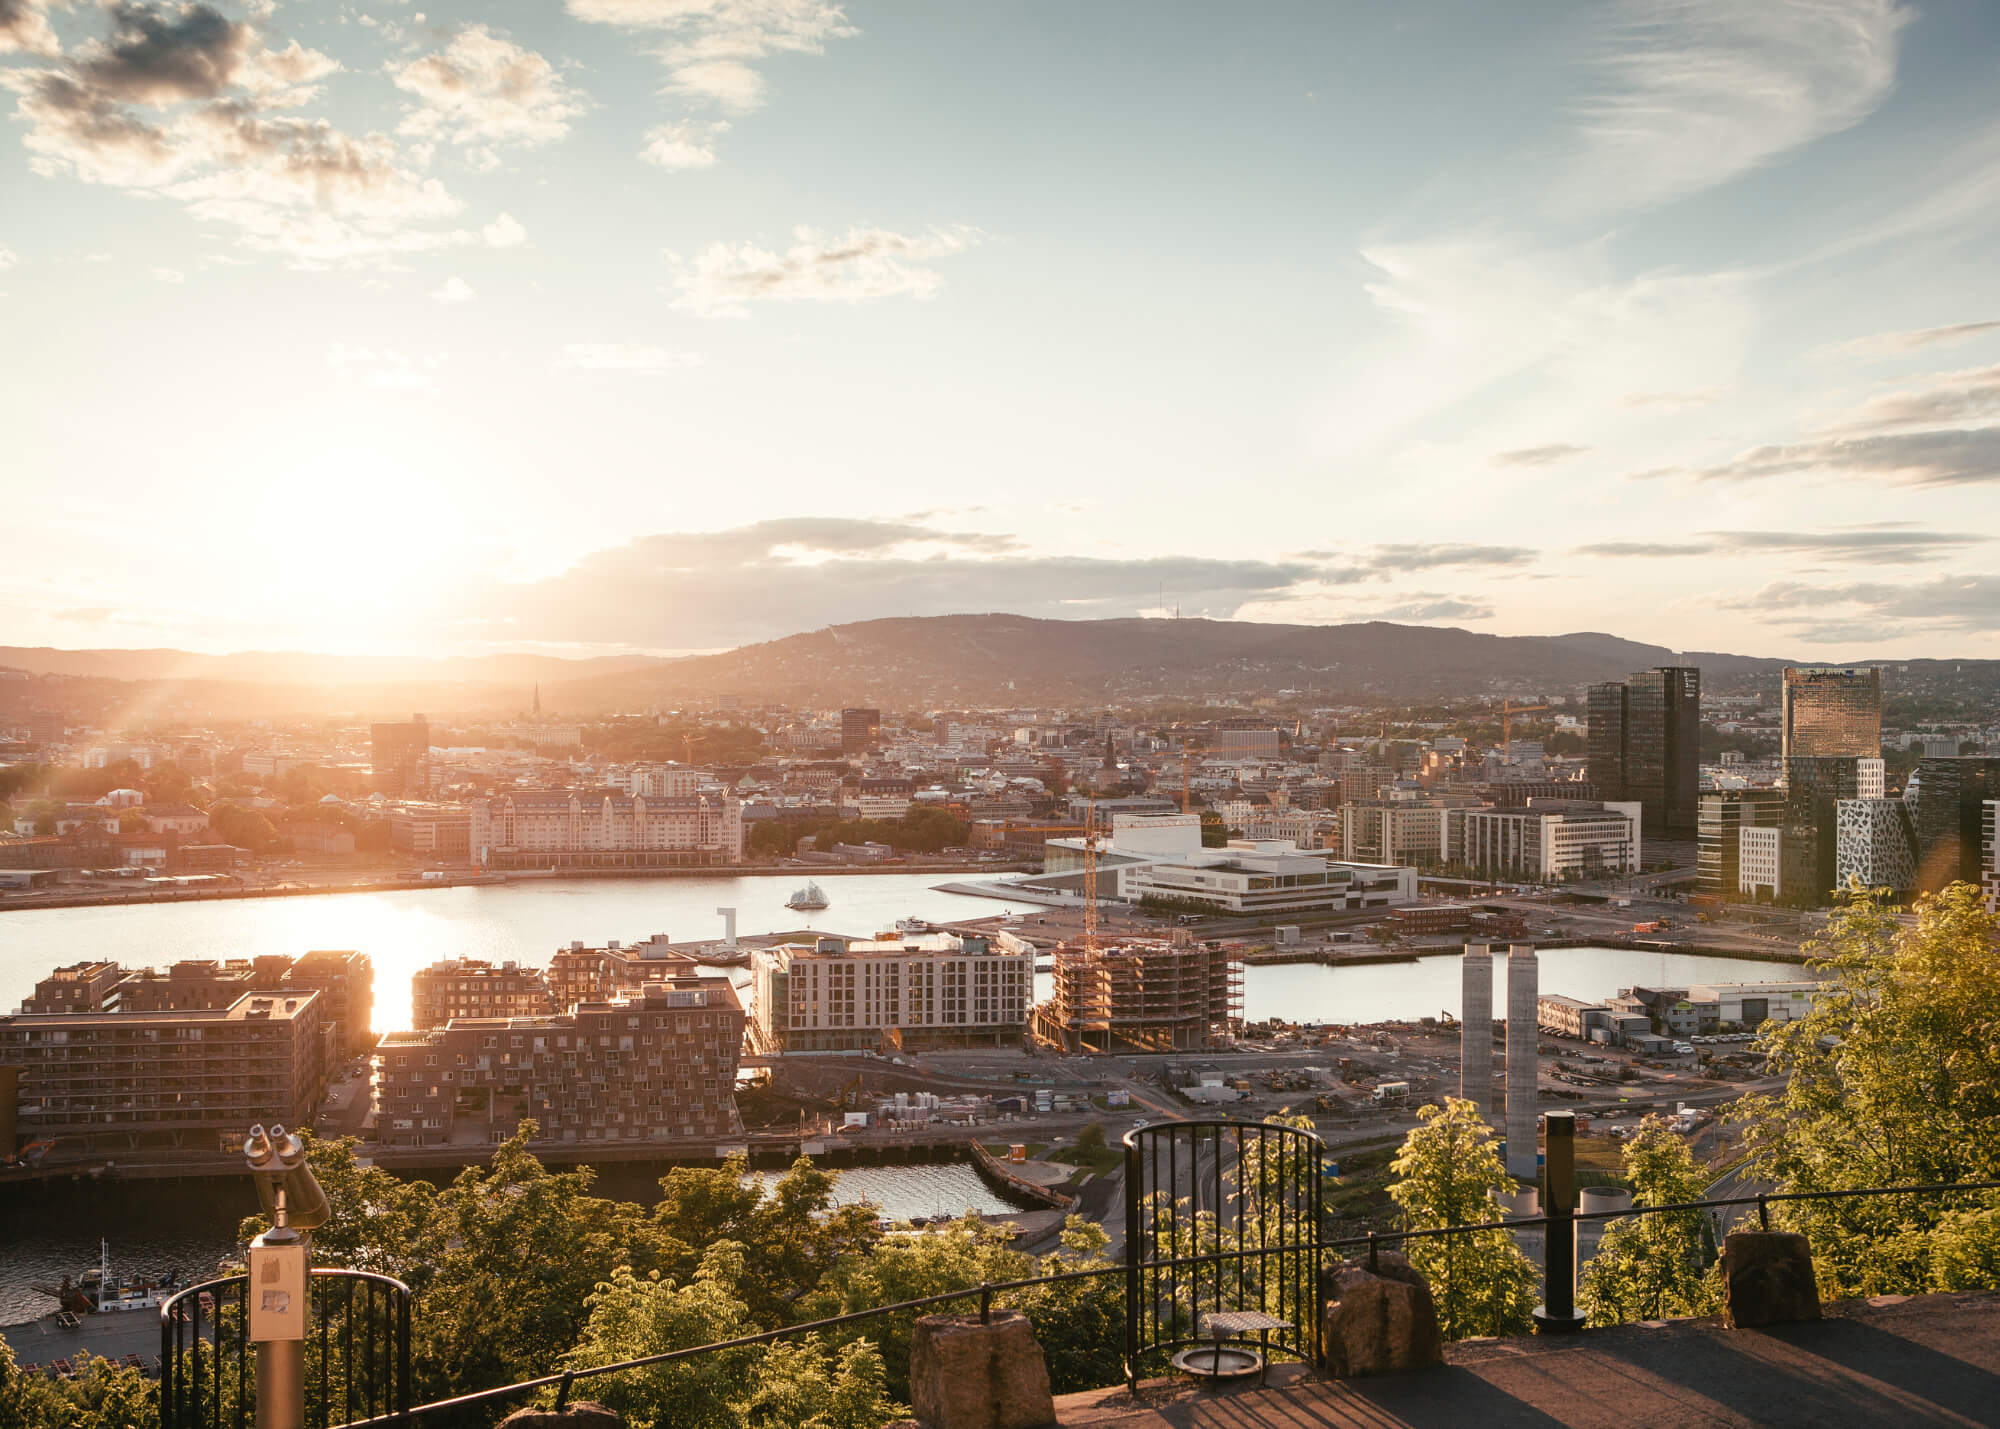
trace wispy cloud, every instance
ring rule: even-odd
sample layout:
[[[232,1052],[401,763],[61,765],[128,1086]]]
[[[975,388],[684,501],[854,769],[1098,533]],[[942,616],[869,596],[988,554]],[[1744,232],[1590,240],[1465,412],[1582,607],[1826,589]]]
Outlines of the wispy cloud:
[[[2000,416],[2000,363],[1989,367],[1933,374],[1920,385],[1874,397],[1865,402],[1851,421],[1841,424],[1841,430],[1856,431],[1958,421]]]
[[[543,56],[493,33],[483,24],[474,24],[459,32],[443,50],[390,69],[394,84],[418,101],[399,127],[402,133],[418,138],[445,140],[461,146],[506,143],[538,146],[563,138],[586,106]]]
[[[658,346],[624,343],[579,343],[565,345],[558,353],[552,365],[559,370],[621,373],[633,375],[657,376],[700,365],[702,361],[700,354],[670,350]]]
[[[1894,87],[1902,31],[1915,13],[1897,0],[1624,0],[1606,14],[1607,27],[1593,61],[1599,79],[1594,94],[1579,107],[1581,150],[1563,190],[1567,206],[1588,211],[1663,203],[1727,182],[1803,145],[1854,126],[1876,110]]]
[[[1987,633],[1992,629],[1994,611],[2000,610],[2000,576],[1985,574],[1946,575],[1931,581],[1903,585],[1880,583],[1814,584],[1778,581],[1751,593],[1718,601],[1723,608],[1759,615],[1806,637],[1823,641],[1943,633]]]
[[[1795,474],[1814,473],[1878,479],[1908,486],[1951,486],[2000,481],[2000,428],[1977,428],[1832,438],[1756,447],[1725,463],[1696,471],[1702,481],[1754,481]]]
[[[1882,333],[1841,343],[1827,350],[1830,354],[1866,357],[1891,356],[1931,346],[1954,343],[2000,331],[2000,321],[1978,321],[1928,328]]]
[[[860,303],[897,295],[928,299],[943,288],[943,278],[928,264],[965,251],[977,238],[968,228],[940,228],[909,236],[882,229],[852,229],[839,237],[804,227],[795,230],[793,244],[781,253],[747,242],[736,245],[715,242],[686,261],[670,253],[679,308],[706,316],[743,316],[751,303],[796,301]]]
[[[327,365],[341,381],[389,391],[426,392],[436,390],[435,373],[445,359],[440,355],[416,357],[397,350],[366,347],[336,342],[329,345],[326,356]]]
[[[647,132],[640,156],[647,163],[670,170],[676,170],[711,167],[717,160],[715,138],[729,129],[728,121],[682,120],[660,125]]]
[[[1586,453],[1591,449],[1587,446],[1564,444],[1544,445],[1495,453],[1492,460],[1495,465],[1537,467],[1555,464]]]
[[[1603,542],[1575,547],[1572,554],[1601,557],[1673,558],[1752,551],[1867,564],[1908,564],[1940,559],[1956,551],[1992,541],[1993,537],[1981,533],[1925,530],[1894,522],[1826,531],[1730,530],[1698,532],[1698,540],[1682,542]]]

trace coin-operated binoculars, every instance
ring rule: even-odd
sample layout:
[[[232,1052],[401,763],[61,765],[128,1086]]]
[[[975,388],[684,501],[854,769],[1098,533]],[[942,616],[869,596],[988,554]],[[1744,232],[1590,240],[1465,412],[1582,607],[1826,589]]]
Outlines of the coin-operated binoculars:
[[[327,1197],[306,1163],[303,1139],[277,1124],[252,1126],[243,1151],[271,1228],[251,1241],[249,1249],[248,1338],[256,1347],[257,1393],[256,1429],[304,1429],[305,1347],[311,1302],[309,1247],[303,1233],[323,1225],[332,1213]]]

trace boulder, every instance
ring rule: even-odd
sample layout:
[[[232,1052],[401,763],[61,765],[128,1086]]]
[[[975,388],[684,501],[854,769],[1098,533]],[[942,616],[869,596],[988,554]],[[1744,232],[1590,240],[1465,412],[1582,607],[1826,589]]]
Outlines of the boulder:
[[[1822,1319],[1822,1313],[1808,1239],[1801,1233],[1750,1230],[1727,1235],[1722,1262],[1727,1286],[1727,1321],[1734,1327],[1750,1327]]]
[[[1428,1367],[1442,1362],[1442,1344],[1434,1301],[1424,1278],[1401,1253],[1380,1252],[1373,1272],[1365,1259],[1346,1262],[1322,1275],[1322,1291],[1326,1298],[1322,1322],[1323,1355],[1326,1372],[1337,1377],[1353,1377]]]
[[[571,1400],[562,1411],[531,1407],[515,1411],[500,1422],[500,1429],[623,1429],[622,1416],[601,1403],[584,1400]]]
[[[1025,1315],[1017,1311],[995,1309],[990,1324],[973,1317],[929,1316],[916,1320],[911,1347],[911,1405],[916,1419],[928,1429],[1037,1429],[1057,1423],[1045,1357]]]

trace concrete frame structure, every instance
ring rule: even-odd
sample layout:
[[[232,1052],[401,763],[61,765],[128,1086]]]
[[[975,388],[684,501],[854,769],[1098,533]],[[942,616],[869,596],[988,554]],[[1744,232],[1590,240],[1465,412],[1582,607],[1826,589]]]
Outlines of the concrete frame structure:
[[[1467,944],[1462,955],[1461,1042],[1461,1097],[1473,1103],[1488,1122],[1493,1118],[1492,956],[1490,944]]]
[[[1511,1176],[1532,1182],[1538,1176],[1536,1091],[1538,1082],[1537,1045],[1539,1026],[1538,956],[1533,943],[1510,944],[1507,966],[1506,1096],[1507,1170]]]

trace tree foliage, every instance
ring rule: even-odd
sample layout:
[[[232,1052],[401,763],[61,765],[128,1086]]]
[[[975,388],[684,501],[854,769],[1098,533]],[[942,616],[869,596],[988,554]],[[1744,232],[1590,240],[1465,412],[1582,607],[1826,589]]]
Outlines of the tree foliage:
[[[1611,1222],[1582,1278],[1576,1303],[1594,1327],[1638,1320],[1719,1313],[1722,1297],[1712,1233],[1703,1212],[1685,1211],[1635,1217]],[[1701,1200],[1707,1181],[1685,1142],[1662,1117],[1648,1115],[1622,1149],[1623,1170],[1636,1206],[1659,1206]]]
[[[103,1358],[87,1357],[85,1365],[74,1377],[63,1381],[21,1371],[17,1357],[4,1339],[0,1339],[0,1429],[155,1429],[158,1424],[158,1389],[135,1368],[118,1366]]]
[[[1420,1124],[1409,1133],[1391,1166],[1398,1179],[1389,1192],[1402,1210],[1406,1229],[1432,1229],[1494,1220],[1493,1190],[1511,1184],[1494,1143],[1493,1132],[1472,1102],[1451,1097],[1441,1106],[1419,1107]],[[1404,1245],[1412,1266],[1426,1276],[1437,1306],[1441,1330],[1447,1339],[1521,1333],[1529,1329],[1535,1300],[1536,1270],[1506,1230],[1494,1229],[1407,1241]]]
[[[1754,1171],[1789,1192],[2000,1179],[2000,920],[1982,910],[1977,889],[1956,882],[1918,905],[1914,926],[1904,926],[1880,897],[1857,890],[1831,920],[1826,938],[1808,946],[1809,965],[1827,978],[1806,1016],[1766,1026],[1759,1040],[1771,1070],[1787,1079],[1776,1095],[1744,1097],[1736,1109]],[[1959,1284],[1994,1235],[1989,1201],[1971,1196],[1853,1197],[1830,1201],[1780,1203],[1775,1215],[1787,1226],[1808,1233],[1827,1297],[1919,1292],[1945,1280]]]

